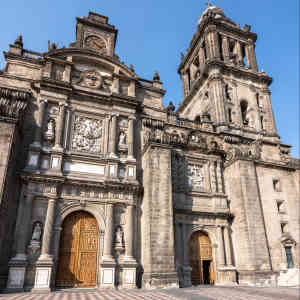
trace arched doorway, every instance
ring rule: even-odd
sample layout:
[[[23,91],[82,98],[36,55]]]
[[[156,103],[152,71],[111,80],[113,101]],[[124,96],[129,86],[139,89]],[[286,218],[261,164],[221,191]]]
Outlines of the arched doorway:
[[[190,265],[192,268],[191,277],[191,281],[193,285],[206,284],[214,284],[214,275],[213,260],[211,243],[210,239],[206,233],[200,232],[196,232],[192,234],[189,245],[189,249]]]
[[[97,221],[89,212],[79,211],[70,214],[65,219],[62,226],[62,231],[60,241],[60,245],[58,265],[56,276],[56,287],[60,288],[73,287],[96,287],[97,267],[97,262],[99,233]]]

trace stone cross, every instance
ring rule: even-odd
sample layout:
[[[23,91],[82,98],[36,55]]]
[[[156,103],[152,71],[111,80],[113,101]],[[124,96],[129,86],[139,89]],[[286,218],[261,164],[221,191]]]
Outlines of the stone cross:
[[[204,4],[207,5],[209,7],[211,7],[213,5],[209,2],[211,1],[208,1]]]

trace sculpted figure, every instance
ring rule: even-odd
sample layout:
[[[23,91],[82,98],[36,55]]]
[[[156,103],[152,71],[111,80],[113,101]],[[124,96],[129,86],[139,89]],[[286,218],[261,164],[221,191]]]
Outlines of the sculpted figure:
[[[47,129],[45,133],[44,134],[45,139],[50,141],[53,140],[54,136],[55,136],[54,127],[55,127],[54,125],[54,121],[53,119],[49,119],[47,125]]]
[[[40,223],[38,221],[35,225],[32,236],[32,239],[30,240],[36,241],[40,241],[42,232],[42,228]]]
[[[120,132],[119,141],[119,145],[126,145],[126,136],[124,132],[122,131]]]

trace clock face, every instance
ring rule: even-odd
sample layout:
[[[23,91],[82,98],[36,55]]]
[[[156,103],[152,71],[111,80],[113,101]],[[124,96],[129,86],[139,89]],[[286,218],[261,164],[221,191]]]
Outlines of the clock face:
[[[101,53],[105,53],[106,51],[106,45],[103,39],[99,38],[100,37],[90,36],[92,37],[87,37],[85,43],[86,47],[91,48]]]

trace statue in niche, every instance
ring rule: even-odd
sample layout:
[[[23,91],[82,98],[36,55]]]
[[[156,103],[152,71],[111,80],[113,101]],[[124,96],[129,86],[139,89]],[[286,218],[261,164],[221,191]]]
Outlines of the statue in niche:
[[[233,91],[231,87],[227,84],[225,85],[225,89],[226,99],[231,102],[232,102],[233,98]]]
[[[49,119],[47,125],[47,129],[44,134],[44,136],[45,140],[50,141],[52,141],[54,139],[55,135],[55,123],[54,119]]]
[[[119,137],[119,145],[121,146],[125,146],[126,144],[126,135],[123,130],[122,132],[121,130]]]
[[[40,222],[36,222],[34,228],[31,241],[38,241],[38,243],[41,239],[42,231],[42,227]]]
[[[123,231],[121,227],[122,226],[118,226],[115,233],[115,248],[123,248]]]

